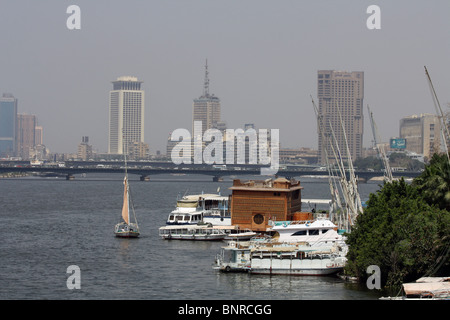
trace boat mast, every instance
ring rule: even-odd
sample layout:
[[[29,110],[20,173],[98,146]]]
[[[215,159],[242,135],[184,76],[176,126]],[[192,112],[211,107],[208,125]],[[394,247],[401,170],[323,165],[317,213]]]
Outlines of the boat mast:
[[[384,166],[385,170],[385,174],[384,174],[386,182],[391,182],[393,181],[393,177],[391,168],[383,146],[379,141],[379,136],[376,124],[374,120],[372,111],[370,109],[368,104],[367,106],[370,118],[371,125],[374,139],[374,145],[377,150],[378,156],[382,159]]]
[[[332,201],[332,206],[337,216],[339,221],[338,224],[340,225],[342,224],[341,219],[342,212],[338,216],[338,207],[343,211],[343,209],[340,198],[338,189],[335,181],[332,167],[329,161],[329,156],[327,148],[328,140],[325,135],[324,129],[322,125],[323,121],[323,116],[321,116],[318,108],[314,101],[313,97],[310,95],[316,116],[317,122],[318,133],[321,135],[323,143],[322,144],[322,150],[325,154],[326,165],[328,172],[328,179]]]
[[[440,120],[441,132],[443,136],[443,144],[445,148],[445,152],[447,155],[447,157],[450,165],[450,157],[448,149],[447,140],[448,138],[450,142],[450,135],[449,130],[445,122],[445,116],[440,105],[440,103],[436,93],[430,76],[426,67],[427,66],[424,66],[426,75],[428,79],[430,89],[432,93],[433,100],[437,114]]]

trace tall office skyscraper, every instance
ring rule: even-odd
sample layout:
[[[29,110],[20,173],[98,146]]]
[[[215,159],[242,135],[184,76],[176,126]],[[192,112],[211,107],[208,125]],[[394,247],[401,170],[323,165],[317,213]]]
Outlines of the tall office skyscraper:
[[[0,99],[0,157],[14,156],[16,151],[16,138],[17,110],[17,100],[12,94],[6,93]]]
[[[202,95],[198,99],[194,99],[193,106],[193,115],[192,132],[194,132],[194,121],[202,121],[202,134],[207,130],[212,128],[216,128],[221,121],[221,112],[220,99],[213,94],[209,94],[209,77],[207,61],[206,60],[205,71],[204,90]]]
[[[109,104],[109,140],[108,153],[113,154],[124,154],[130,145],[137,142],[144,142],[144,90],[141,90],[142,81],[140,81],[135,77],[124,76],[119,78],[113,82],[113,89],[110,93]]]
[[[346,159],[347,151],[345,141],[346,136],[351,156],[353,161],[362,156],[363,148],[363,109],[364,87],[364,72],[349,72],[329,70],[318,70],[318,81],[319,123],[324,132],[325,140],[332,139],[332,132],[333,130],[342,156]],[[326,154],[323,148],[326,148],[330,161],[334,162],[334,156],[329,141],[325,141],[319,132],[318,139],[319,159],[322,164],[326,163]],[[345,128],[345,136],[341,124],[340,118]]]

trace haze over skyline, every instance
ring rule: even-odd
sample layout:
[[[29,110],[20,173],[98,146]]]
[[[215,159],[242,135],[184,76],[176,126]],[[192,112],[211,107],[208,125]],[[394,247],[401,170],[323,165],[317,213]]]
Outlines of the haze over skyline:
[[[102,1],[72,0],[19,1],[1,0],[0,5],[0,31],[2,42],[0,57],[0,93],[12,93],[18,100],[18,112],[36,115],[44,130],[44,144],[53,152],[74,153],[83,136],[88,136],[93,148],[105,153],[108,145],[108,98],[114,80],[121,76],[133,76],[142,81],[145,92],[145,140],[153,154],[159,149],[164,154],[168,134],[178,128],[192,129],[192,102],[203,94],[204,64],[208,58],[210,93],[220,97],[222,117],[229,128],[243,128],[245,123],[254,123],[257,128],[280,129],[280,147],[308,147],[317,149],[317,126],[310,95],[317,99],[317,70],[364,71],[364,146],[369,148],[372,137],[367,108],[371,107],[383,142],[398,134],[400,118],[414,114],[435,113],[433,102],[424,70],[426,65],[443,108],[450,100],[450,18],[450,0],[383,1],[345,0],[341,1],[257,0],[243,0]],[[70,30],[66,27],[67,7],[73,4],[81,8],[81,30]],[[370,30],[365,26],[369,15],[366,11],[369,5],[378,5],[381,10],[381,30]]]

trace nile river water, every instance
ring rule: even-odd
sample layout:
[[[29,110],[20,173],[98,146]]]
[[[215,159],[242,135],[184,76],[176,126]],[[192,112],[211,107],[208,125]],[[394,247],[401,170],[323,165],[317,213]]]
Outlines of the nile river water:
[[[232,182],[229,178],[222,182],[212,182],[209,176],[152,176],[149,182],[140,182],[137,176],[130,176],[130,184],[141,232],[140,239],[121,239],[114,237],[113,227],[119,220],[122,202],[123,177],[119,175],[89,175],[85,177],[78,176],[72,181],[67,181],[63,178],[48,178],[28,177],[13,179],[0,179],[0,219],[1,223],[0,244],[0,299],[98,299],[205,300],[250,300],[377,299],[380,294],[355,284],[347,283],[336,277],[310,277],[264,276],[220,273],[212,269],[213,260],[224,242],[199,242],[161,240],[158,235],[158,228],[164,225],[170,211],[174,209],[177,196],[186,193],[216,192],[219,186],[222,194],[228,194]],[[302,198],[330,198],[327,179],[305,178],[300,180],[304,188],[302,192]],[[67,279],[72,275],[66,271],[71,264],[80,268],[80,289],[68,290]],[[378,183],[359,184],[362,199],[378,189]]]

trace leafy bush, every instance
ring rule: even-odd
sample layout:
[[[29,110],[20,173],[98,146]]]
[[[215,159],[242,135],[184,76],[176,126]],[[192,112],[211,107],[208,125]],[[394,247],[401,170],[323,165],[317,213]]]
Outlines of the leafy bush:
[[[369,265],[376,265],[380,267],[382,285],[394,288],[404,282],[413,281],[426,274],[430,275],[438,270],[448,274],[449,270],[450,224],[450,213],[433,204],[428,203],[421,193],[421,189],[416,184],[411,185],[402,180],[385,183],[380,190],[370,195],[365,212],[359,215],[351,232],[348,236],[349,251],[347,256],[348,262],[345,270],[347,274],[357,276],[361,281],[365,281],[368,275],[366,271]]]

